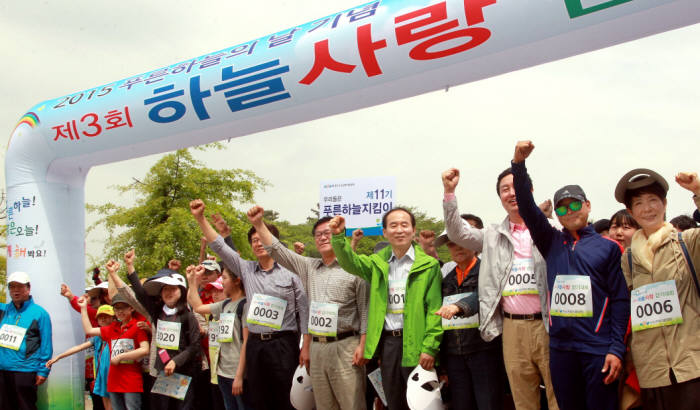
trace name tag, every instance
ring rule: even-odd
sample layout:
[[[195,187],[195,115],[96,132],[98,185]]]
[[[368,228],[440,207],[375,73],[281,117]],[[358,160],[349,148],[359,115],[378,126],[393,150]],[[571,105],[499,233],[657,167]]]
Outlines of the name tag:
[[[276,297],[255,293],[250,303],[247,318],[248,323],[269,327],[277,330],[281,329],[281,327],[284,315],[286,309],[287,301]]]
[[[451,330],[471,328],[479,328],[479,314],[477,313],[468,317],[460,317],[454,316],[450,319],[442,318],[442,326],[443,330]],[[474,292],[468,292],[459,294],[443,297],[443,306],[454,304],[458,301],[472,294]]]
[[[683,323],[676,285],[674,280],[653,283],[631,290],[631,308],[632,330],[634,332],[658,327],[674,325]]]
[[[233,333],[235,317],[235,313],[221,313],[219,322],[218,331],[218,343],[233,342]]]
[[[173,350],[178,350],[181,327],[181,323],[164,321],[165,320],[159,320],[157,324],[157,335],[156,340],[158,348]]]
[[[27,329],[18,326],[7,324],[3,324],[0,330],[0,347],[2,347],[17,351],[18,351],[21,345],[26,333]]]
[[[337,336],[338,314],[339,305],[332,303],[323,303],[315,301],[311,303],[309,314],[308,330],[310,334],[321,336],[328,336],[333,337]]]
[[[593,317],[592,300],[592,290],[589,276],[579,275],[557,275],[554,283],[551,297],[550,316],[571,317]]]
[[[111,358],[113,358],[120,354],[134,350],[135,348],[134,339],[117,339],[112,341],[111,345],[112,347],[111,354]],[[134,362],[131,360],[120,361],[120,364],[130,364]]]
[[[532,258],[514,258],[511,270],[506,279],[506,285],[502,292],[502,296],[509,296],[527,294],[537,295],[538,293],[536,278],[534,271],[534,263]]]
[[[404,312],[405,301],[406,283],[406,279],[401,279],[397,280],[389,280],[388,303],[388,313],[396,314],[400,314]]]

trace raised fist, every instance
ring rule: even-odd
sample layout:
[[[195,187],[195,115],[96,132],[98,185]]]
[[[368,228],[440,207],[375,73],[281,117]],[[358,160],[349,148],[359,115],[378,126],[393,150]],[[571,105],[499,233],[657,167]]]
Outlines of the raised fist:
[[[521,163],[527,159],[535,147],[531,140],[526,140],[524,141],[518,141],[516,145],[513,160],[514,163]]]
[[[329,222],[329,227],[332,233],[335,235],[343,233],[345,229],[345,220],[343,216],[337,215],[339,216],[334,216]]]
[[[203,201],[200,199],[195,199],[190,202],[190,211],[192,215],[196,218],[203,218],[204,216],[205,205]]]
[[[442,173],[442,181],[445,194],[454,193],[457,186],[459,182],[460,173],[458,169],[454,168],[450,168]]]

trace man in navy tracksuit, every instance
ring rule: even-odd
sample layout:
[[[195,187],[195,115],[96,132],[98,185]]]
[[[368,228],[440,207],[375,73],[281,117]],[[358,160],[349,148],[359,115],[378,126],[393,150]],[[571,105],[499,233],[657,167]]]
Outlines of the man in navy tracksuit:
[[[560,409],[618,409],[617,382],[625,351],[624,336],[630,316],[630,298],[621,269],[621,251],[619,245],[597,234],[587,223],[591,205],[579,185],[567,185],[556,192],[553,200],[555,210],[564,229],[560,231],[552,227],[534,201],[524,161],[535,148],[531,141],[522,141],[517,144],[512,164],[516,197],[521,216],[531,233],[533,241],[547,262],[547,275],[550,305],[550,366],[554,390]]]

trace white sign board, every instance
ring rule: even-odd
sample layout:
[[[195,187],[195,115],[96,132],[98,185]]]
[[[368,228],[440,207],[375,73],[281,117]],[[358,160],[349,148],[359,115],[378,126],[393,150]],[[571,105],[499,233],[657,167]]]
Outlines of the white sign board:
[[[375,177],[371,178],[363,178],[321,181],[320,188],[320,217],[342,215],[345,219],[349,234],[353,229],[362,228],[366,235],[380,235],[382,216],[396,205],[395,194],[395,177]]]

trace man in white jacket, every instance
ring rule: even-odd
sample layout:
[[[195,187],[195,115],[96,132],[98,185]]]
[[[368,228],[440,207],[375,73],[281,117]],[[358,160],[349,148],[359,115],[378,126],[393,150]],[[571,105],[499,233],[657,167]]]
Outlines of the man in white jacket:
[[[482,261],[479,278],[479,327],[482,338],[488,342],[502,335],[505,366],[514,400],[517,409],[540,409],[539,384],[545,384],[549,409],[558,409],[552,386],[549,367],[549,343],[547,322],[548,312],[546,276],[546,262],[533,244],[528,231],[518,211],[511,169],[506,169],[497,178],[497,192],[507,215],[501,224],[490,224],[483,229],[475,228],[461,219],[454,192],[459,182],[459,170],[452,168],[442,173],[444,192],[443,206],[445,223],[449,239],[460,246],[480,253]]]

